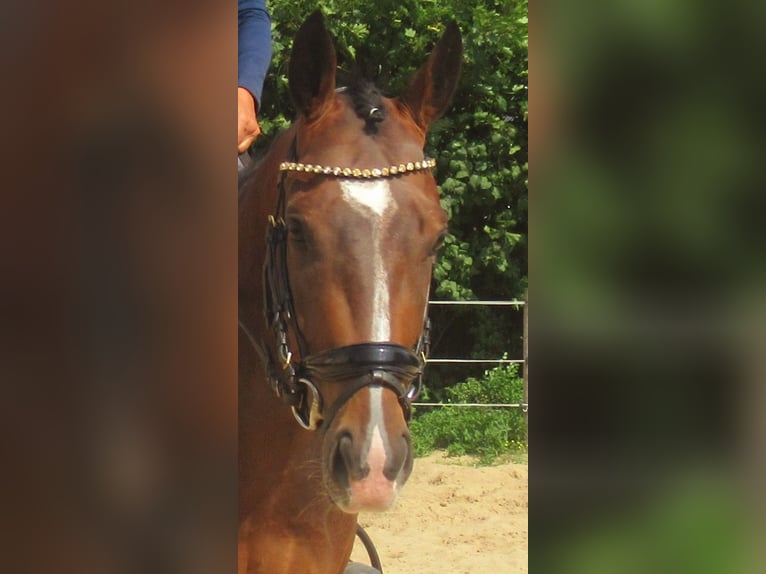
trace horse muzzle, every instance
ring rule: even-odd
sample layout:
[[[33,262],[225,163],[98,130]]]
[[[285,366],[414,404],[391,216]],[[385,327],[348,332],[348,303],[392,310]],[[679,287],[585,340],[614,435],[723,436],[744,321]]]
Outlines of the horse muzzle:
[[[407,422],[402,412],[400,398],[394,388],[373,375],[371,384],[366,384],[346,402],[342,410],[337,411],[325,429],[322,451],[324,480],[330,496],[340,509],[349,513],[356,513],[360,511],[384,511],[392,505],[400,488],[406,481],[412,469],[412,447]]]
[[[324,483],[331,498],[342,511],[353,513],[363,510],[385,510],[394,502],[397,492],[407,479],[412,469],[412,452],[408,425],[412,401],[419,391],[424,359],[405,347],[392,343],[363,343],[331,349],[306,357],[296,365],[296,382],[300,401],[292,406],[293,414],[301,426],[309,430],[317,430],[321,433]]]

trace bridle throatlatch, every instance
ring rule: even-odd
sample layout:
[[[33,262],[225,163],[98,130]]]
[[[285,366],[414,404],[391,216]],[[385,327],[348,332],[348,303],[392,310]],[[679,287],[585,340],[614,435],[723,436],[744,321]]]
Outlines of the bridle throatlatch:
[[[406,422],[410,419],[411,403],[421,391],[423,371],[428,358],[430,322],[426,312],[422,333],[413,349],[391,342],[366,342],[335,348],[307,355],[307,345],[298,325],[293,301],[287,264],[287,228],[285,222],[286,195],[284,180],[287,171],[304,171],[302,164],[284,163],[280,166],[279,195],[274,215],[269,217],[267,233],[267,251],[263,271],[266,321],[274,337],[275,346],[264,353],[268,380],[275,394],[291,407],[296,420],[304,429],[315,430],[323,425],[328,428],[336,414],[355,393],[366,387],[388,387],[397,394]],[[322,394],[314,382],[315,378],[326,384],[343,384],[343,389],[337,399],[329,406],[325,405]],[[309,166],[308,171],[332,177],[355,177],[356,169],[348,176],[345,169],[326,170],[320,166]],[[434,167],[434,160],[424,160],[408,170],[409,164],[396,171],[400,175]],[[299,359],[295,357],[291,345],[290,328],[298,345]],[[258,346],[243,324],[239,322],[255,346]],[[290,155],[295,158],[295,140]],[[394,177],[387,168],[385,177]]]

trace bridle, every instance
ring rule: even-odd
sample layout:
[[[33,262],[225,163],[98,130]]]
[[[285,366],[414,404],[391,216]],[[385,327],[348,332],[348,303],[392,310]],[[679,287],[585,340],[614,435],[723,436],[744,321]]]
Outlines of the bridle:
[[[274,337],[274,352],[257,341],[240,318],[239,325],[265,364],[268,381],[275,395],[289,406],[300,426],[308,430],[328,428],[337,412],[361,389],[369,387],[388,387],[396,393],[406,421],[410,419],[412,402],[420,392],[430,344],[430,320],[425,312],[422,332],[413,349],[392,342],[366,342],[334,348],[311,354],[297,321],[287,262],[287,227],[285,221],[286,197],[285,180],[287,172],[309,172],[329,177],[370,179],[394,177],[432,168],[436,162],[431,159],[380,168],[366,169],[318,166],[295,162],[297,143],[293,138],[288,161],[281,163],[277,204],[267,229],[266,255],[263,271],[266,322]],[[314,382],[316,378],[327,384],[345,383],[342,392],[328,408],[318,387]],[[298,347],[298,360],[291,347],[291,328]]]

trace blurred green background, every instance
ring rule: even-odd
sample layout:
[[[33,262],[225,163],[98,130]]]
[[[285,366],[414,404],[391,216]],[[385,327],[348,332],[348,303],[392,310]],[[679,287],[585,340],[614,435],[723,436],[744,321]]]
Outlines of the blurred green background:
[[[631,2],[602,3],[555,2],[536,7],[530,18],[531,277],[530,412],[530,569],[536,572],[763,572],[765,563],[756,543],[763,539],[764,431],[764,275],[764,208],[762,104],[765,88],[760,69],[766,50],[763,33],[765,6],[753,3]]]

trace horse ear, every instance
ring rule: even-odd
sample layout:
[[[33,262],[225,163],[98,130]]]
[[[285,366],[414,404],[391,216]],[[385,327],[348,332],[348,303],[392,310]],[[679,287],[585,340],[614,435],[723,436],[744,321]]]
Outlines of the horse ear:
[[[448,25],[444,33],[424,64],[418,69],[409,85],[400,97],[401,101],[409,108],[416,123],[425,131],[431,123],[443,115],[450,103],[457,86],[461,71],[463,50],[461,33],[456,23],[452,20]]]
[[[320,11],[315,11],[304,21],[295,38],[289,65],[289,87],[292,100],[298,112],[306,117],[310,121],[320,117],[331,100],[335,87],[336,65],[336,54],[331,37],[325,26],[324,20]]]

